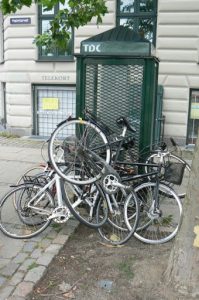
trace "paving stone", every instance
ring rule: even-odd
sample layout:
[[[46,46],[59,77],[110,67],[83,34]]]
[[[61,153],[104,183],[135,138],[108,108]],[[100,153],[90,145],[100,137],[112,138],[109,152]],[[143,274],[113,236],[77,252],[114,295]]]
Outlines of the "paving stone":
[[[70,219],[66,224],[58,224],[54,223],[40,234],[30,240],[25,240],[9,239],[0,232],[0,300],[25,300],[27,296],[32,290],[33,287],[46,271],[47,267],[54,257],[60,250],[68,239],[68,235],[73,232],[79,222],[74,219]],[[40,161],[40,145],[35,149],[31,149],[31,156],[30,153],[30,149],[27,153],[26,145],[22,141],[18,140],[15,148],[15,143],[11,142],[10,147],[6,147],[3,151],[4,156],[1,156],[1,165],[0,176],[4,179],[0,181],[0,187],[1,193],[3,193],[7,191],[6,186],[7,184],[16,182],[16,178],[20,176],[24,171],[35,164]],[[13,163],[15,163],[14,168],[15,172],[13,172]],[[6,169],[7,172],[1,171]],[[32,148],[32,144],[30,143],[30,147]],[[2,152],[0,148],[0,155]],[[6,139],[7,144],[8,139]]]
[[[36,262],[38,265],[48,266],[48,265],[52,260],[54,258],[54,254],[52,253],[45,253],[41,256],[40,256]]]
[[[33,282],[23,282],[25,281],[21,282],[20,285],[19,283],[15,290],[13,294],[11,295],[14,297],[22,297],[24,300],[25,298],[32,290],[34,285]]]
[[[6,299],[7,300],[24,300],[24,298],[17,296],[12,296]]]
[[[11,262],[9,263],[2,269],[0,273],[2,274],[0,275],[7,276],[12,276],[18,268],[19,266],[20,265],[13,262]]]
[[[4,235],[0,241],[1,242],[3,243],[3,250],[1,251],[0,258],[6,259],[10,259],[15,257],[16,255],[22,251],[23,243],[22,244],[21,240],[13,239],[7,240],[9,239],[5,236]]]
[[[47,229],[46,229],[36,236],[32,238],[31,237],[31,241],[35,242],[39,242],[44,238],[46,238],[51,230],[50,226],[49,228],[48,226]]]
[[[54,239],[53,243],[58,244],[64,245],[68,239],[70,237],[67,235],[63,235],[60,234]]]
[[[41,240],[38,245],[39,248],[46,249],[52,242],[52,240],[50,239],[46,239],[46,238],[42,240]]]
[[[27,255],[27,253],[19,253],[12,261],[16,263],[21,263],[26,259]]]
[[[78,226],[80,222],[74,217],[70,218],[70,219],[67,224],[69,226],[73,227],[77,227]]]
[[[0,288],[6,280],[6,278],[2,276],[0,276]]]
[[[58,253],[63,246],[59,244],[53,244],[49,246],[45,251],[47,253],[51,253],[58,254]]]
[[[53,229],[50,233],[49,231],[48,238],[49,238],[53,239],[57,237],[58,233],[54,230]]]
[[[36,284],[41,278],[46,270],[47,269],[43,266],[39,266],[37,267],[36,267],[30,270],[27,274],[24,279],[24,281],[28,281],[33,282]]]
[[[7,300],[9,296],[10,297],[12,293],[12,291],[13,291],[15,287],[13,286],[7,286],[1,290],[0,291],[0,299],[3,300]]]
[[[0,270],[2,268],[10,262],[10,260],[9,259],[5,259],[1,258],[0,261]]]
[[[52,231],[52,227],[50,226],[48,226],[45,230],[44,232],[43,230],[43,234],[46,236],[48,236],[48,234]]]
[[[21,266],[20,265],[19,271],[27,271],[30,266],[34,263],[35,263],[36,260],[32,258],[29,258],[25,260]]]
[[[24,245],[23,250],[23,252],[32,252],[34,250],[37,245],[37,243],[35,242],[28,242]]]
[[[36,249],[32,252],[31,257],[31,258],[35,258],[35,259],[39,258],[42,254],[43,251],[40,249]]]
[[[70,223],[69,223],[61,230],[59,234],[64,235],[62,234],[69,235],[74,232],[74,231],[77,227],[79,224],[79,222],[75,220],[70,220]]]
[[[16,272],[9,281],[9,284],[12,285],[17,286],[15,285],[19,284],[22,280],[23,282],[24,272]]]

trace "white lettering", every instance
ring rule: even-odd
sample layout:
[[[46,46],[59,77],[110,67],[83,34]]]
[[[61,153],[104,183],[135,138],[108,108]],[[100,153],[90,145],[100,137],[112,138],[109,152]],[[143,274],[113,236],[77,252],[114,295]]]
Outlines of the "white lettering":
[[[96,46],[96,52],[101,52],[100,45],[100,44]]]
[[[101,52],[100,46],[102,45],[100,44],[97,45],[93,44],[83,44],[84,50],[86,52]]]
[[[84,51],[87,52],[89,47],[90,46],[86,44],[82,45],[84,46]]]
[[[89,48],[89,52],[95,52],[96,48],[95,50],[95,45],[90,45]]]
[[[58,81],[66,81],[70,79],[70,77],[68,76],[61,76],[51,75],[53,76],[49,75],[43,75],[42,78],[42,80],[47,81],[57,80]]]

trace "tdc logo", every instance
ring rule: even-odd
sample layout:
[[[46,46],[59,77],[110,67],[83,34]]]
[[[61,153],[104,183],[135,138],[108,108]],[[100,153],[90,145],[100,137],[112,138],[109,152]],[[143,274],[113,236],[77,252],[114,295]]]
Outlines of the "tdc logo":
[[[102,45],[98,44],[84,44],[83,47],[84,47],[84,51],[87,52],[92,52],[90,53],[95,52],[101,52],[100,46]]]

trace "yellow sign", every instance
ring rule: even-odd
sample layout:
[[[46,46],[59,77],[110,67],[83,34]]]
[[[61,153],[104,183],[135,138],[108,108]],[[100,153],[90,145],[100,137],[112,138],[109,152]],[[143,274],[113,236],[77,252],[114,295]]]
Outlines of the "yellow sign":
[[[196,236],[194,240],[193,246],[196,247],[198,247],[199,249],[199,226],[198,225],[194,227],[194,232],[196,235]]]
[[[199,119],[199,103],[191,103],[191,113],[190,118],[193,119]]]
[[[42,109],[45,110],[58,110],[59,108],[59,102],[58,100],[60,99],[56,98],[42,98]]]

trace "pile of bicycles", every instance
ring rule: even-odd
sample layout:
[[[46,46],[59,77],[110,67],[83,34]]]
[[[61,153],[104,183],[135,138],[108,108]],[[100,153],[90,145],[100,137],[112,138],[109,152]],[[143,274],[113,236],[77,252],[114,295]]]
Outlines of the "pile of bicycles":
[[[48,142],[48,148],[49,162],[39,167],[27,171],[19,180],[16,185],[2,199],[0,203],[0,228],[7,236],[20,239],[33,237],[47,228],[52,221],[58,223],[66,223],[72,216],[89,227],[96,228],[105,242],[115,245],[123,244],[129,240],[133,235],[143,242],[153,244],[163,243],[172,239],[177,233],[180,227],[182,219],[182,206],[180,198],[185,196],[186,182],[189,176],[190,166],[181,158],[170,152],[163,143],[142,162],[121,160],[123,150],[127,151],[134,146],[134,137],[127,135],[127,131],[133,135],[135,129],[126,118],[122,117],[116,120],[117,125],[121,127],[121,134],[117,136],[102,122],[93,116],[90,112],[86,111],[85,119],[69,118],[57,125]],[[174,147],[176,142],[172,140]]]

